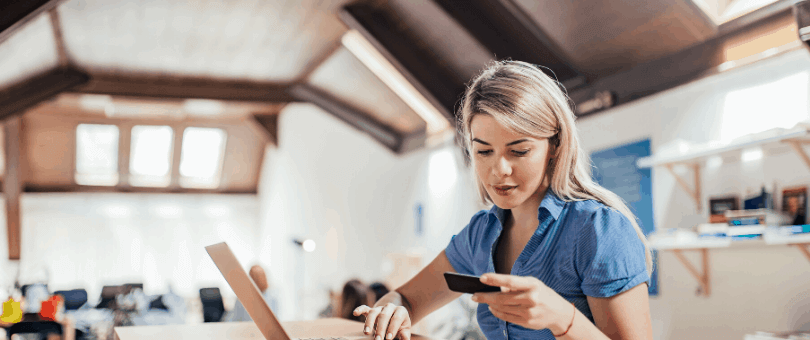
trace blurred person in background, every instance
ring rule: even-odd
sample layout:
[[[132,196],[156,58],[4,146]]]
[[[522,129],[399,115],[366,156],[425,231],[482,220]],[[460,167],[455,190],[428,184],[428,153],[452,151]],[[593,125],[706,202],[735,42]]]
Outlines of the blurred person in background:
[[[373,301],[375,302],[390,291],[390,290],[384,283],[380,282],[375,282],[370,285],[370,287],[374,292],[375,296],[375,300]]]
[[[270,289],[266,273],[260,265],[253,265],[249,271],[249,275],[256,285],[270,308],[275,314],[279,313],[276,295],[274,291]],[[227,315],[222,320],[228,322],[252,321],[252,319],[241,302],[238,298],[232,311],[226,314]]]
[[[344,286],[341,294],[338,300],[337,306],[334,310],[334,316],[337,317],[361,322],[366,319],[362,316],[353,314],[355,309],[363,305],[372,305],[375,301],[374,291],[367,285],[356,279],[354,279],[347,282]]]

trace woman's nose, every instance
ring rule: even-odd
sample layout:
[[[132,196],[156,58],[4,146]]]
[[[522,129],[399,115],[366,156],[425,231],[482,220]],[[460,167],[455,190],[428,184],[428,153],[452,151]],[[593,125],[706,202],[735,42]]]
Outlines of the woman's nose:
[[[496,160],[496,164],[494,165],[494,169],[495,175],[499,177],[503,177],[511,175],[511,169],[512,171],[511,163],[504,157],[500,157]]]

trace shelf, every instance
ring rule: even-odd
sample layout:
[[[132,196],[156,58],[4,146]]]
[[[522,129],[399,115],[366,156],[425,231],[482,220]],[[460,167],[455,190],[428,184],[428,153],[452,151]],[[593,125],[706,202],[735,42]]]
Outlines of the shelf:
[[[809,158],[802,148],[802,144],[810,144],[810,127],[802,125],[789,130],[777,129],[766,131],[762,133],[750,135],[748,138],[741,138],[740,140],[725,144],[721,143],[713,143],[691,146],[694,150],[690,152],[680,154],[664,155],[654,155],[638,159],[637,164],[639,168],[648,168],[656,166],[661,166],[681,164],[694,164],[704,162],[707,158],[718,155],[728,157],[735,156],[745,149],[756,147],[763,147],[763,149],[776,149],[786,145],[798,146],[801,150],[805,158]],[[810,167],[810,159],[804,159],[809,167]]]
[[[651,249],[666,251],[671,251],[698,282],[699,286],[697,294],[706,297],[711,295],[711,286],[709,260],[709,249],[760,247],[787,246],[795,246],[810,262],[810,234],[788,235],[782,235],[775,232],[765,231],[761,238],[745,240],[733,240],[729,237],[699,237],[682,234],[669,235],[656,237],[651,237],[649,245]],[[697,269],[683,254],[684,251],[699,251],[701,256],[701,270]]]
[[[797,154],[810,170],[810,158],[803,145],[810,145],[810,123],[801,123],[789,130],[781,129],[774,129],[744,137],[729,143],[713,143],[692,146],[692,151],[683,153],[673,154],[660,153],[638,159],[637,164],[638,168],[649,168],[659,166],[666,167],[674,177],[681,188],[694,200],[698,211],[702,211],[702,198],[700,172],[702,164],[710,157],[719,156],[725,158],[738,158],[743,150],[756,147],[762,148],[763,156],[770,155],[792,150]],[[692,185],[674,170],[675,165],[685,165],[690,168],[693,179]]]

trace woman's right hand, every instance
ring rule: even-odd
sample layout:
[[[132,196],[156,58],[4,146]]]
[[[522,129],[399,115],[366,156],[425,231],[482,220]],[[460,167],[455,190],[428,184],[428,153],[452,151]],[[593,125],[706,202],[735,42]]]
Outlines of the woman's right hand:
[[[405,307],[396,305],[391,302],[383,306],[371,307],[363,305],[355,309],[352,313],[356,316],[365,315],[364,335],[376,334],[374,340],[390,340],[396,338],[404,340],[410,340],[411,336],[411,321],[409,313]]]

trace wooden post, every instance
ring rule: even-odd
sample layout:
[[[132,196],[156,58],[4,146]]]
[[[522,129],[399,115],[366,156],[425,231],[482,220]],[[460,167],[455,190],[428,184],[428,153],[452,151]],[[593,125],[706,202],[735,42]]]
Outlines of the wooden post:
[[[11,260],[19,260],[21,252],[21,227],[20,204],[20,197],[22,190],[22,182],[21,178],[24,172],[21,168],[22,163],[21,150],[21,120],[20,116],[14,116],[7,119],[4,124],[5,151],[6,159],[5,177],[3,183],[6,207],[8,247],[8,258]]]

